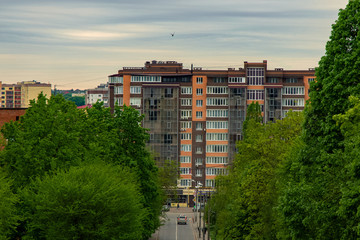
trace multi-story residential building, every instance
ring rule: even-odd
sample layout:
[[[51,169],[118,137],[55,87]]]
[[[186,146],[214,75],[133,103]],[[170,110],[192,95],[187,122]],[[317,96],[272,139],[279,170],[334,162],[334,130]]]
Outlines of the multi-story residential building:
[[[16,84],[2,84],[0,81],[1,93],[0,91],[1,105],[2,108],[28,108],[31,100],[37,99],[38,96],[41,92],[48,97],[52,96],[51,95],[51,84],[46,84],[34,81],[27,81],[19,82]]]
[[[41,83],[34,80],[32,81],[24,81],[17,84],[21,86],[21,95],[22,93],[21,106],[24,108],[28,108],[30,105],[30,101],[36,99],[37,99],[39,94],[42,93],[48,98],[52,97],[51,96],[51,84]]]
[[[1,88],[1,107],[4,108],[21,108],[21,86],[17,84],[1,84],[0,82]]]
[[[180,178],[178,182],[179,187],[184,189],[195,186],[199,183],[206,187],[213,187],[216,175],[227,173],[227,167],[235,153],[235,143],[242,138],[242,128],[248,105],[257,101],[261,107],[263,118],[265,122],[283,118],[290,109],[297,111],[302,111],[308,96],[309,82],[314,80],[315,69],[303,70],[286,70],[279,68],[272,70],[267,70],[267,60],[259,63],[244,62],[244,67],[239,69],[231,68],[224,70],[207,70],[197,67],[191,67],[191,69],[184,69],[182,64],[172,61],[163,62],[159,61],[146,62],[144,67],[125,67],[116,74],[109,76],[109,107],[116,102],[120,105],[126,104],[132,106],[146,116],[142,125],[150,130],[150,137],[149,146],[154,151],[156,160],[160,163],[166,159],[178,162]],[[183,199],[189,199],[187,195]],[[183,190],[189,194],[193,193]]]
[[[104,102],[104,106],[108,107],[108,85],[106,84],[100,84],[97,88],[93,89],[88,89],[86,90],[85,99],[85,105],[91,105],[99,101],[100,101]]]

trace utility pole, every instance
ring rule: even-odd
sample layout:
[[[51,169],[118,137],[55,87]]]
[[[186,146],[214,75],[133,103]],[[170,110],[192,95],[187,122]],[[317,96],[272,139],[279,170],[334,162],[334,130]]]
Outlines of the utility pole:
[[[200,206],[199,211],[199,228],[198,226],[199,234],[199,239],[201,236],[201,203],[199,199]],[[200,191],[200,195],[201,197],[201,193]]]
[[[203,221],[203,229],[202,227],[203,233],[203,240],[205,240],[205,234],[206,236],[205,231],[205,226],[206,228],[205,223],[205,199],[203,198],[204,211],[203,218],[204,218]],[[205,194],[204,197],[206,196]],[[207,200],[206,203],[207,205]]]
[[[208,240],[210,240],[210,211],[211,213],[210,208],[210,204],[208,204],[208,230],[207,228],[208,236]],[[211,192],[207,192],[209,193],[209,197],[208,199],[209,199],[211,194],[210,193]]]

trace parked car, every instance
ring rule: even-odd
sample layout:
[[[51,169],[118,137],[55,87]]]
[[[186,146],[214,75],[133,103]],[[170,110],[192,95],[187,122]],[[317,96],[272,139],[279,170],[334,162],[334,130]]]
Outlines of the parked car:
[[[186,226],[187,222],[187,217],[184,215],[179,215],[177,218],[177,224],[185,224]]]

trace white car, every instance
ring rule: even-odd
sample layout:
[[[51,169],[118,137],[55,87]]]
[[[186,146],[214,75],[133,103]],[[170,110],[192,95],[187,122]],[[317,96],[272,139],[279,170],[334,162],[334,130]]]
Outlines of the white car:
[[[186,226],[187,222],[187,217],[184,215],[179,215],[177,218],[177,224],[185,224]]]

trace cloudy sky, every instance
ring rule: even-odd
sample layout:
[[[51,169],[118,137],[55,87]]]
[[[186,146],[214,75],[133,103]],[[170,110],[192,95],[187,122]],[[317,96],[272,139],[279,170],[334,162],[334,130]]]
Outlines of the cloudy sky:
[[[345,7],[349,0],[190,0],[172,1],[166,0],[0,0],[0,80],[4,83],[13,83],[30,80],[34,80],[55,85],[59,89],[83,89],[94,88],[101,83],[107,82],[107,76],[115,73],[123,67],[142,67],[146,61],[156,60],[181,62],[187,69],[192,65],[206,69],[226,69],[230,67],[242,67],[244,61],[257,61],[268,60],[268,69],[279,67],[286,69],[305,69],[316,67],[320,58],[325,54],[325,45],[329,38],[332,24],[336,21],[339,9]],[[170,33],[175,33],[173,38]]]

